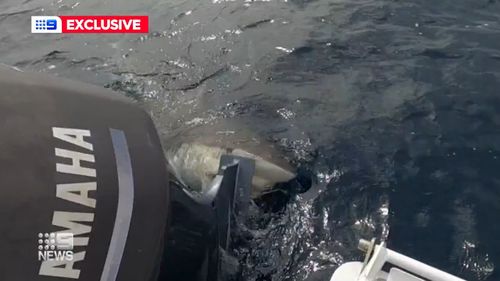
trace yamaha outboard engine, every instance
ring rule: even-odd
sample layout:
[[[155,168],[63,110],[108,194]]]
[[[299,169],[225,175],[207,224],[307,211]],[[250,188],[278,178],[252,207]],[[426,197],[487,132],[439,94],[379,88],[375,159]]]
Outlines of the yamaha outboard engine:
[[[221,252],[228,247],[232,213],[244,212],[254,167],[253,160],[224,156],[221,161],[220,172],[205,195],[190,192],[168,175],[163,149],[150,117],[124,97],[99,87],[40,74],[27,73],[0,66],[0,184],[1,188],[0,223],[0,281],[53,281],[57,280],[108,281],[219,280],[223,279],[220,267]]]

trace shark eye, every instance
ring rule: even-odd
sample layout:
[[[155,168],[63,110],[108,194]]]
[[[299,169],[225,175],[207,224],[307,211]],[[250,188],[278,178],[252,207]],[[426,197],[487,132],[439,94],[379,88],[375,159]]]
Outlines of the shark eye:
[[[295,179],[296,180],[298,184],[297,189],[297,193],[302,193],[306,192],[311,188],[312,184],[312,175],[311,171],[308,170],[303,168],[299,168],[297,172],[297,175]]]

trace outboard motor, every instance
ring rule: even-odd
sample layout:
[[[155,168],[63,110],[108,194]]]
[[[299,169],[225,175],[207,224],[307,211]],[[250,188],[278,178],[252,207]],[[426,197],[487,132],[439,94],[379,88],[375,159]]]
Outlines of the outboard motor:
[[[189,191],[169,177],[160,140],[149,116],[124,97],[100,87],[34,73],[27,73],[0,66],[0,185],[2,189],[0,199],[0,248],[3,253],[0,258],[0,281],[51,281],[60,280],[105,281],[222,280],[223,276],[220,266],[221,253],[228,247],[232,224],[232,214],[244,212],[249,198],[249,191],[254,168],[253,160],[225,156],[221,159],[220,172],[206,194],[197,194]]]

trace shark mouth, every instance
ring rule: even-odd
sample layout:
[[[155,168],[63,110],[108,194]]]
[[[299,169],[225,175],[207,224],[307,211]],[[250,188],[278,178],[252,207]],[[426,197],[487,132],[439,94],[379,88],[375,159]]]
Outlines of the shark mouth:
[[[241,149],[233,149],[214,146],[209,146],[197,143],[183,143],[175,149],[167,150],[166,156],[171,172],[176,176],[177,180],[185,186],[193,190],[203,193],[209,186],[216,176],[219,170],[219,163],[222,155],[230,155],[243,157],[255,160],[255,172],[252,181],[252,197],[255,198],[263,194],[271,191],[276,184],[290,181],[297,176],[295,173],[289,170],[279,166],[259,156]]]

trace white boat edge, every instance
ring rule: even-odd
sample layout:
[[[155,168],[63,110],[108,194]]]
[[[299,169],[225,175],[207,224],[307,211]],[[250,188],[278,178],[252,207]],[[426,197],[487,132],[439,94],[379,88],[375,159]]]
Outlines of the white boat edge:
[[[358,248],[366,253],[365,262],[348,262],[341,265],[334,273],[329,281],[422,281],[426,280],[433,281],[465,281],[465,280],[438,269],[387,248],[384,242],[375,246],[375,238],[370,241],[360,239]]]

